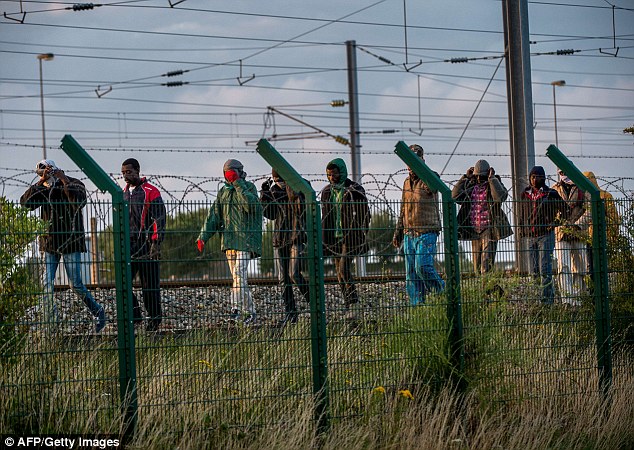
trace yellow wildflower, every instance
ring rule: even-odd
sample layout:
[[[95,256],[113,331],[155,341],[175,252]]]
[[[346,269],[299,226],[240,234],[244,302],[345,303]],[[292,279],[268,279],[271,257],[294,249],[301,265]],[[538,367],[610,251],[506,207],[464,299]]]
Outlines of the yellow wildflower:
[[[206,360],[199,360],[198,363],[206,365],[208,368],[213,369],[213,367],[211,363]]]
[[[408,389],[404,389],[399,391],[398,394],[406,398],[413,399],[414,399],[413,395],[412,394]]]
[[[381,386],[377,386],[379,387],[375,387],[373,390],[374,393],[383,394],[385,394],[385,388]]]

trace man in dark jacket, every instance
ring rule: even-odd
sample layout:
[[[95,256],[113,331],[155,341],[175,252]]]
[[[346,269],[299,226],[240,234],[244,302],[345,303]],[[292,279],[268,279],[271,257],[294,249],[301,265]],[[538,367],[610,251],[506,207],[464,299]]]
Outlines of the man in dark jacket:
[[[280,285],[283,290],[283,294],[285,309],[285,316],[279,324],[296,323],[298,316],[296,304],[293,292],[293,285],[297,286],[305,301],[309,300],[309,287],[301,272],[302,259],[306,242],[306,217],[304,195],[291,189],[273,168],[271,178],[263,183],[260,197],[260,201],[263,207],[263,216],[274,221],[273,240],[274,254]]]
[[[146,327],[147,331],[157,331],[162,320],[160,297],[160,246],[165,234],[166,218],[166,209],[159,190],[148,182],[145,177],[140,177],[140,164],[135,158],[128,158],[122,164],[121,171],[126,185],[124,191],[124,198],[129,204],[129,215],[131,263],[131,276],[133,280],[138,273],[141,283],[143,300],[149,319]],[[137,324],[143,320],[140,306],[137,297],[133,293],[133,303],[134,319]]]
[[[557,224],[557,217],[566,214],[565,204],[557,192],[545,185],[545,172],[542,166],[534,166],[529,173],[530,185],[522,192],[520,200],[520,211],[518,237],[523,237],[527,239],[531,266],[531,272],[535,278],[540,277],[542,289],[542,303],[552,304],[554,300],[554,289],[552,271],[552,259],[555,243],[554,229]]]
[[[361,185],[347,178],[347,168],[343,159],[337,158],[328,163],[326,173],[329,183],[321,192],[322,224],[322,230],[324,250],[324,256],[334,258],[339,285],[343,295],[346,308],[358,302],[358,296],[351,269],[353,257],[367,253],[369,248],[366,239],[371,216],[365,191]]]
[[[427,291],[442,292],[446,286],[434,266],[434,258],[436,254],[437,239],[441,229],[441,224],[438,203],[438,192],[428,186],[408,167],[409,176],[404,181],[401,203],[401,208],[392,243],[398,249],[402,243],[406,269],[406,287],[411,306],[425,303]],[[424,151],[420,145],[414,144],[409,147],[419,157],[424,160]]]
[[[57,309],[53,297],[54,281],[57,269],[62,258],[71,287],[96,319],[95,329],[98,334],[106,325],[106,318],[104,308],[98,304],[83,283],[81,277],[81,253],[86,252],[82,209],[86,203],[86,191],[83,183],[77,179],[65,175],[64,171],[58,168],[52,160],[41,160],[36,167],[36,172],[41,178],[23,194],[20,200],[22,206],[31,210],[40,209],[40,218],[49,224],[47,232],[39,237],[40,251],[44,252],[46,269],[45,294],[39,308],[43,316],[43,321],[51,324],[58,321]]]
[[[460,240],[471,240],[475,274],[479,275],[491,271],[494,267],[498,241],[512,235],[511,226],[502,208],[502,204],[508,196],[508,192],[500,178],[486,160],[479,160],[473,167],[469,168],[453,188],[452,196],[461,206],[458,215],[458,236]]]

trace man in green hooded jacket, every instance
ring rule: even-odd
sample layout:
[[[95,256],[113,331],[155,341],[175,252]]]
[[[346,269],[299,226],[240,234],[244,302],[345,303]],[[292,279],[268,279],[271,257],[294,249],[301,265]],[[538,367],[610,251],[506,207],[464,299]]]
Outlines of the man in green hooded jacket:
[[[327,166],[326,171],[329,183],[321,192],[322,228],[324,251],[324,256],[334,258],[339,285],[343,295],[346,307],[358,302],[358,296],[351,269],[353,257],[367,253],[369,247],[366,240],[371,216],[364,188],[359,184],[349,179],[345,162],[341,158],[333,159]]]
[[[253,324],[256,320],[256,311],[250,289],[247,282],[247,272],[249,260],[261,256],[262,252],[262,226],[263,214],[256,186],[251,182],[246,180],[246,174],[240,161],[233,159],[228,159],[224,165],[223,170],[225,182],[210,210],[197,241],[198,250],[202,253],[206,242],[217,232],[221,234],[221,250],[225,252],[233,280],[231,300],[231,318],[234,322],[240,318],[243,306],[248,313],[244,320],[245,324]]]

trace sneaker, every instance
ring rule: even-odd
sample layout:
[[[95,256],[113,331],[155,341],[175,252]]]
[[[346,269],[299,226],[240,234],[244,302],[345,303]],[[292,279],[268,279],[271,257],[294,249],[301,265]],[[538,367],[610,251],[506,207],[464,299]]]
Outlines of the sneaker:
[[[485,295],[493,299],[497,299],[497,300],[501,299],[505,296],[505,292],[503,288],[498,284],[496,284],[492,287],[487,289],[486,288]]]
[[[100,307],[100,308],[97,314],[97,320],[95,328],[96,333],[100,333],[103,330],[107,323],[104,307]]]
[[[240,318],[241,315],[239,310],[234,308],[229,316],[229,322],[234,323],[238,322]]]
[[[293,312],[289,313],[286,313],[284,317],[278,322],[278,327],[281,328],[285,327],[288,324],[297,324],[298,320],[298,316],[297,312]]]
[[[358,308],[357,304],[354,304],[346,306],[346,310],[344,315],[344,319],[347,321],[351,322],[355,322],[359,319]]]
[[[570,298],[566,298],[562,299],[562,304],[571,306],[572,307],[579,307],[581,306],[581,302],[578,300]]]
[[[255,325],[257,322],[257,316],[254,314],[249,314],[244,318],[243,323],[248,326],[251,325]]]

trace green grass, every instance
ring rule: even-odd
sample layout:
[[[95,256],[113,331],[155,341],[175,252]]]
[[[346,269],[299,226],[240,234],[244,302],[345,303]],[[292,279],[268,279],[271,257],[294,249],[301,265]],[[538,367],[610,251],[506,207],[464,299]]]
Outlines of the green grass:
[[[312,448],[318,444],[326,448],[366,449],[379,448],[628,448],[634,446],[634,402],[628,401],[634,392],[631,351],[623,350],[615,354],[612,403],[606,403],[600,394],[594,337],[594,314],[590,304],[574,310],[555,305],[548,307],[512,297],[483,300],[481,286],[463,283],[466,393],[454,392],[445,296],[431,295],[425,305],[415,307],[401,306],[405,302],[375,302],[394,305],[384,309],[359,306],[359,321],[352,323],[332,319],[328,324],[328,357],[331,431],[319,436],[314,415],[310,330],[307,320],[279,331],[268,328],[213,328],[157,338],[141,332],[136,341],[137,389],[139,409],[137,429],[130,448]],[[0,376],[0,433],[120,433],[118,354],[114,337],[95,340],[39,339],[33,333],[14,345],[19,351],[3,360]],[[512,278],[503,284],[506,292],[532,288]],[[383,295],[399,298],[387,289]]]

